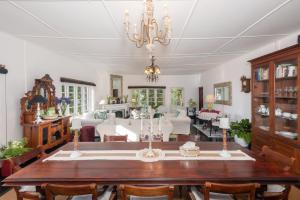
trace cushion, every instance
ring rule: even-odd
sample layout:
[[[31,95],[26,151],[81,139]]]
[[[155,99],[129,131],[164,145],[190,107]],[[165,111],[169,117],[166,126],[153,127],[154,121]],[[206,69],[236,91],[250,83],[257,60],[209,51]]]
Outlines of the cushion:
[[[97,119],[103,119],[103,120],[107,119],[107,112],[105,111],[95,111],[94,114],[94,118]]]
[[[130,196],[130,200],[168,200],[168,197],[167,196],[163,196],[151,197],[144,197]]]
[[[36,186],[22,186],[19,191],[20,192],[36,192]]]
[[[213,200],[233,200],[232,196],[227,194],[214,193],[210,193],[210,198],[208,199]],[[196,200],[204,200],[204,196],[196,187],[192,187],[191,190],[191,191],[194,196]]]
[[[285,189],[285,187],[281,185],[272,184],[268,184],[267,187],[267,192],[278,193],[283,192]]]
[[[110,197],[112,193],[113,189],[113,187],[109,187],[102,195],[97,198],[97,200],[108,200]],[[78,195],[80,196],[76,196],[72,197],[72,199],[70,200],[92,200],[92,195]]]

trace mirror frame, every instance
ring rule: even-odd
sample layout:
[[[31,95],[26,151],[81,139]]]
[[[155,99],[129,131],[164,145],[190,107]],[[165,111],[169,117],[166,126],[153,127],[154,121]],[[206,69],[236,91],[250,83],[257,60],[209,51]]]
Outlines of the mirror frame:
[[[218,83],[214,84],[214,96],[215,94],[216,88],[225,87],[229,87],[229,100],[215,100],[215,104],[227,105],[231,106],[232,104],[232,82],[221,82],[223,83]]]
[[[123,76],[119,75],[115,75],[111,74],[110,77],[110,94],[112,98],[113,96],[113,79],[116,78],[122,79],[121,80],[121,92],[119,97],[117,98],[121,98],[123,95]]]

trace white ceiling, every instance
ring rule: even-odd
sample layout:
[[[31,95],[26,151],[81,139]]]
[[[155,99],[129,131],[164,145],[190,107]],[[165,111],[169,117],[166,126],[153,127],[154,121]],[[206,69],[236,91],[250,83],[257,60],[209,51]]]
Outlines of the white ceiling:
[[[189,74],[201,72],[261,46],[285,36],[300,29],[300,0],[154,0],[155,8],[155,15],[159,21],[162,17],[163,4],[167,2],[172,20],[173,31],[171,44],[166,47],[157,44],[155,54],[158,58],[157,63],[161,66],[163,74]],[[137,23],[142,11],[143,0],[24,0],[6,1],[2,0],[0,4],[0,30],[4,31],[54,50],[59,53],[66,55],[78,60],[87,65],[100,66],[106,66],[111,72],[135,74],[142,73],[145,66],[151,64],[145,48],[139,49],[127,39],[124,33],[123,20],[124,10],[128,9],[130,13],[130,22]]]

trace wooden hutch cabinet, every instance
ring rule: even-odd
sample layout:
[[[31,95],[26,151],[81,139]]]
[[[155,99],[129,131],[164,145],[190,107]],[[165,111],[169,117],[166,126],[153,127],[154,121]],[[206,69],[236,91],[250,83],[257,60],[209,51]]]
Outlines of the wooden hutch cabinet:
[[[286,155],[295,157],[297,160],[298,170],[300,171],[300,116],[300,75],[298,74],[300,71],[300,45],[296,45],[271,53],[249,61],[252,66],[252,131],[253,135],[252,150],[256,151],[260,151],[263,145],[267,145],[276,150]]]
[[[35,84],[32,90],[27,92],[24,97],[21,98],[21,124],[23,127],[23,136],[28,139],[28,147],[35,148],[41,146],[44,150],[52,148],[69,140],[70,136],[70,130],[69,132],[70,122],[70,116],[55,117],[52,119],[43,120],[42,122],[38,123],[35,122],[35,117],[37,110],[37,106],[34,104],[31,105],[30,102],[36,95],[40,95],[47,99],[46,103],[41,104],[41,110],[44,111],[51,107],[57,111],[55,99],[55,88],[53,84],[53,81],[50,76],[47,74],[40,79],[35,79]]]

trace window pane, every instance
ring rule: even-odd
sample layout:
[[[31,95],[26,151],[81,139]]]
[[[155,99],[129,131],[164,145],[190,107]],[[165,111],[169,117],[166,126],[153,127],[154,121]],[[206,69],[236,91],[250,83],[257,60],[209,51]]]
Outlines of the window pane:
[[[82,98],[81,87],[77,87],[77,112],[78,114],[82,114]]]
[[[74,112],[74,103],[75,105],[74,101],[75,103],[74,94],[74,86],[69,86],[69,97],[70,101],[69,110],[70,114],[73,114]]]
[[[183,89],[181,88],[172,88],[171,91],[171,105],[178,106],[183,106]]]
[[[86,87],[84,87],[84,112],[87,112],[88,110],[88,88]]]
[[[66,94],[65,87],[66,86],[62,85],[61,90],[62,97],[66,97]]]

